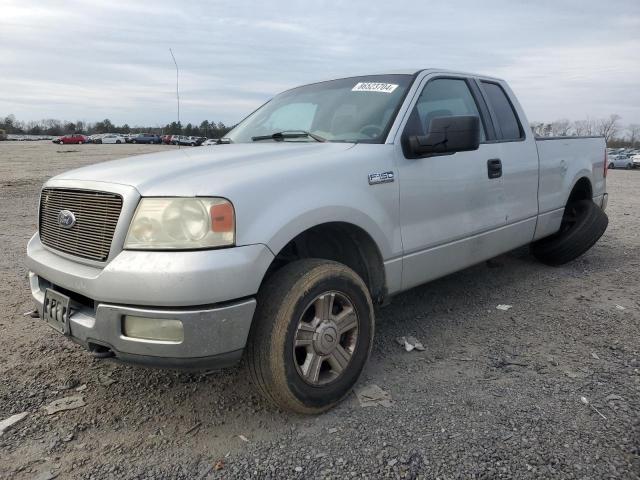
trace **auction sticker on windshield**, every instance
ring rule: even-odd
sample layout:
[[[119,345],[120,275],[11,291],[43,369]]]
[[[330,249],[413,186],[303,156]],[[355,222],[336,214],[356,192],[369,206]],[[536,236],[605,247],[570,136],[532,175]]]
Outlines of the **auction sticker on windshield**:
[[[370,82],[358,82],[352,89],[352,91],[369,92],[391,93],[399,86],[396,84],[384,83]]]

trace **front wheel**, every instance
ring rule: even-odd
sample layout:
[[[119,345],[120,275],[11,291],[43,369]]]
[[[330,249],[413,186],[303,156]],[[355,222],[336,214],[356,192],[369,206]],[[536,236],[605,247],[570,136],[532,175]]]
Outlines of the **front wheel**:
[[[614,163],[610,163],[608,168],[611,169],[615,169],[615,167]]]
[[[374,313],[371,298],[365,283],[353,270],[340,263],[316,259],[306,259],[293,262],[278,270],[260,289],[254,323],[247,347],[247,362],[252,379],[267,399],[280,408],[304,414],[316,414],[333,407],[349,393],[361,374],[370,354],[374,332]]]

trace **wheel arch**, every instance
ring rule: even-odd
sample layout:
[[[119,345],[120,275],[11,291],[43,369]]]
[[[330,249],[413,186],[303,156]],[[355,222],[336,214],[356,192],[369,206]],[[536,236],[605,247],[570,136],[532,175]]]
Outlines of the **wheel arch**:
[[[591,199],[593,198],[593,187],[590,179],[586,176],[581,176],[576,180],[575,180],[566,201],[565,206],[575,201]]]
[[[316,258],[336,261],[346,265],[357,273],[363,280],[369,289],[372,299],[376,302],[382,302],[387,293],[387,285],[383,257],[380,247],[371,234],[361,226],[345,221],[329,221],[306,227],[289,236],[289,241],[277,243],[278,248],[272,250],[275,256],[262,281],[263,284],[277,271],[285,265],[299,259]]]

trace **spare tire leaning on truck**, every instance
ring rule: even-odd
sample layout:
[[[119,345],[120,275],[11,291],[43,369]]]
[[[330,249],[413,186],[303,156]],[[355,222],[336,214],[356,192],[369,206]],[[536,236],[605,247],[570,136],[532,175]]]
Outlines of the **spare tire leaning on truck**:
[[[531,252],[535,258],[547,265],[556,266],[564,264],[577,258],[590,249],[604,233],[608,225],[608,218],[605,212],[591,200],[578,200],[570,203],[566,206],[560,230],[555,234],[537,241],[531,244]]]

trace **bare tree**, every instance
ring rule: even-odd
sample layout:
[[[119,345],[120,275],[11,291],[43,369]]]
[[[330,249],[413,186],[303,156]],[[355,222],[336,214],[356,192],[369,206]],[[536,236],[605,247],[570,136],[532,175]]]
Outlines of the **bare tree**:
[[[562,120],[557,120],[551,123],[551,132],[553,136],[568,136],[571,129],[571,122],[567,119],[560,119]]]
[[[631,124],[628,126],[629,136],[629,143],[631,147],[635,147],[637,142],[640,140],[640,124]]]
[[[597,133],[602,136],[604,136],[606,142],[609,142],[612,138],[619,130],[619,121],[621,117],[616,114],[612,114],[606,119],[602,119],[598,121],[597,129]]]
[[[535,136],[540,137],[547,137],[553,135],[552,127],[551,123],[538,122],[534,122],[529,124]]]
[[[584,120],[575,121],[573,127],[576,135],[581,136],[585,135],[589,136],[594,134],[595,130],[595,123],[592,119],[588,118]]]
[[[530,122],[530,127],[532,131],[535,136],[542,136],[542,133],[544,125],[542,122],[531,121],[533,122]]]

